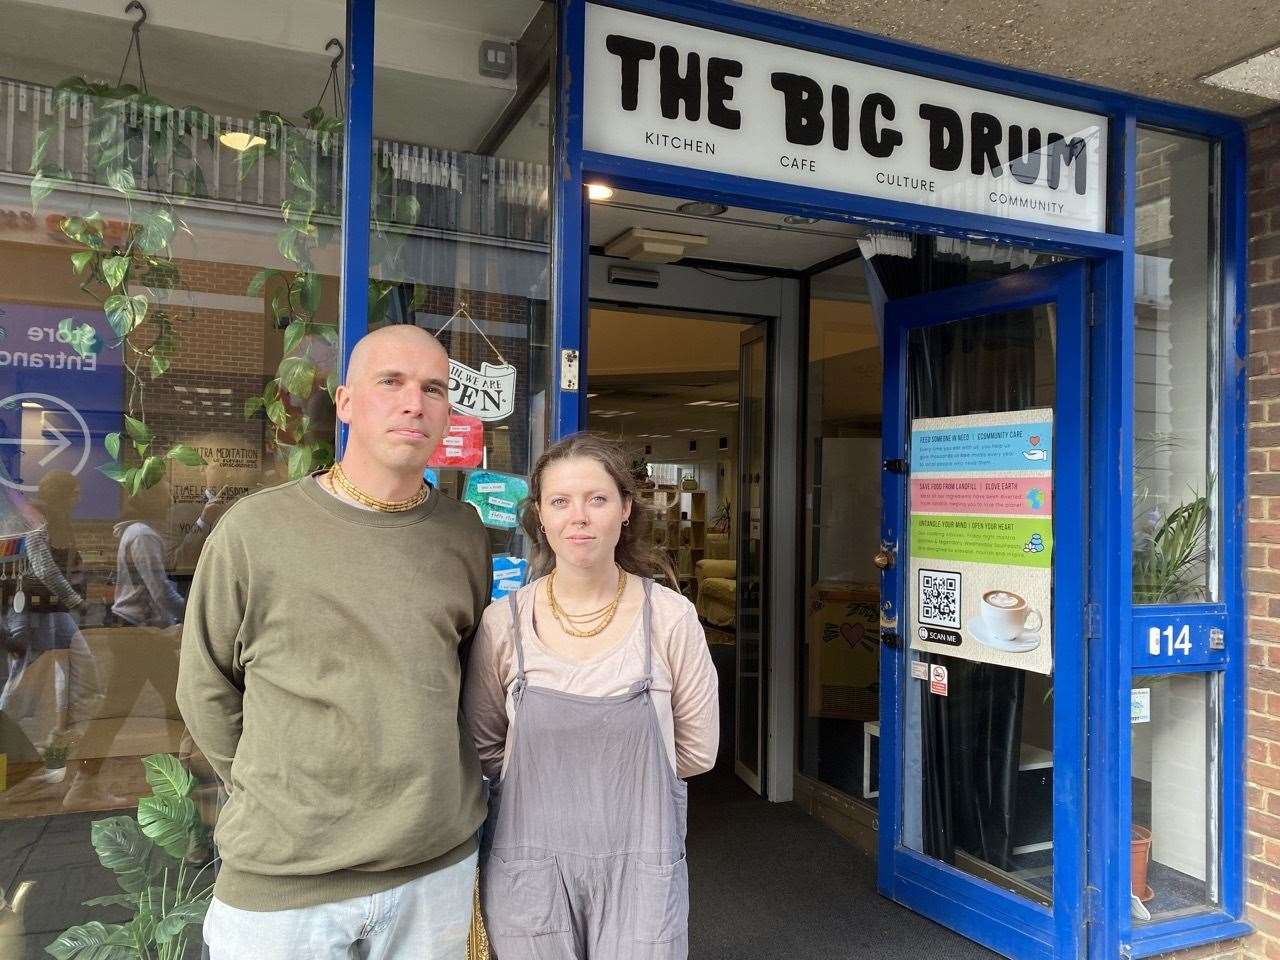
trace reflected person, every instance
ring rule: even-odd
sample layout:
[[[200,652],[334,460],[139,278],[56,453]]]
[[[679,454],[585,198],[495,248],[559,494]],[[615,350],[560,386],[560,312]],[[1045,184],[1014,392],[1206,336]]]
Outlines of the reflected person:
[[[118,540],[115,599],[111,612],[125,622],[135,626],[168,627],[181,622],[185,601],[168,572],[169,547],[165,534],[172,504],[169,484],[166,479],[128,498],[122,513],[122,520],[113,527]]]

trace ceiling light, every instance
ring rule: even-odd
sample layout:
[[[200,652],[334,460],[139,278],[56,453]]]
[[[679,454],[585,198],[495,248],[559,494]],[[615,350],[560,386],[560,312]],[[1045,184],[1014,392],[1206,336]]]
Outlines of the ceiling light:
[[[634,227],[627,230],[606,245],[605,250],[606,255],[644,262],[671,263],[686,256],[686,247],[704,247],[709,241],[706,236]]]
[[[783,217],[783,224],[796,226],[801,225],[810,225],[818,222],[817,218],[794,215],[788,215]]]
[[[243,152],[251,148],[265,145],[267,141],[262,137],[253,133],[236,131],[225,131],[219,135],[219,141],[225,146],[238,152]]]
[[[1280,101],[1280,48],[1279,46],[1200,78],[1203,83]]]
[[[601,202],[610,200],[614,194],[614,190],[606,184],[600,183],[589,183],[587,186],[588,197],[590,201],[594,201]]]
[[[715,217],[723,214],[728,210],[727,206],[718,203],[702,201],[688,201],[676,207],[677,212],[694,216],[709,217]]]
[[[712,401],[704,400],[695,401],[688,402],[684,405],[700,406],[698,405],[709,405]]]

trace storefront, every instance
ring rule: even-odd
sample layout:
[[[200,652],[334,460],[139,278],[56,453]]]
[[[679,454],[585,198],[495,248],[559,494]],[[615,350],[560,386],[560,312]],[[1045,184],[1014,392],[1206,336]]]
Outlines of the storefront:
[[[348,0],[346,23],[325,22],[309,0],[270,0],[265,15],[180,2],[145,12],[0,0],[12,33],[0,54],[0,264],[0,455],[5,485],[61,519],[62,548],[85,600],[74,643],[11,674],[4,702],[0,835],[87,822],[146,793],[139,757],[173,752],[202,772],[171,698],[181,597],[206,533],[236,496],[327,464],[339,447],[329,395],[356,340],[383,323],[415,323],[440,334],[452,354],[454,422],[431,479],[475,505],[492,533],[496,598],[524,577],[513,510],[546,441],[589,426],[634,442],[664,537],[723,669],[727,769],[766,801],[792,802],[875,853],[880,894],[1008,957],[1145,957],[1245,936],[1247,654],[1245,565],[1246,131],[1235,119],[956,57],[719,0],[432,5]],[[111,615],[117,541],[133,524],[165,540],[176,605],[133,627]],[[26,925],[28,950],[86,918],[79,889]],[[0,885],[56,881],[30,841],[25,867]],[[216,788],[199,796],[206,823],[216,817]],[[15,37],[66,38],[36,51]]]

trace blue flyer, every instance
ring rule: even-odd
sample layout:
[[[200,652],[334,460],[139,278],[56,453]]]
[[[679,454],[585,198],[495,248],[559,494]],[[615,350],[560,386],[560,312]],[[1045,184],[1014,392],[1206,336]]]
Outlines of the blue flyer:
[[[528,480],[522,476],[486,471],[475,471],[468,474],[463,499],[477,510],[485,526],[501,529],[515,529],[519,524],[519,504],[528,496]]]
[[[497,555],[492,557],[492,567],[493,579],[491,597],[491,602],[498,602],[524,585],[528,570],[528,559],[506,555]]]

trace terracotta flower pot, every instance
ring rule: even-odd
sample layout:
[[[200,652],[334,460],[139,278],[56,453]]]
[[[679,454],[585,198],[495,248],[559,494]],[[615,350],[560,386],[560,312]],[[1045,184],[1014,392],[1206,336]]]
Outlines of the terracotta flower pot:
[[[1151,853],[1152,835],[1150,830],[1133,824],[1131,835],[1131,889],[1143,903],[1148,902],[1154,897],[1154,891],[1146,884]]]

